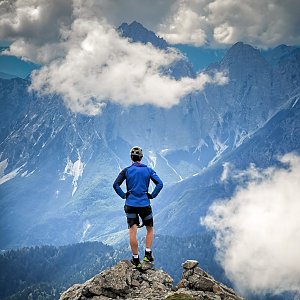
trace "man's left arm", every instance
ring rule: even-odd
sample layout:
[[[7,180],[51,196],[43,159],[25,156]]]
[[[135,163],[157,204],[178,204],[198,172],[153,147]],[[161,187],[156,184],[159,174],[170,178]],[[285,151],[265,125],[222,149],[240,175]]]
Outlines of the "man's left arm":
[[[151,169],[150,177],[151,179],[155,185],[155,187],[153,191],[150,195],[153,197],[151,198],[155,198],[159,193],[163,187],[163,183],[161,179],[159,177],[154,170]]]

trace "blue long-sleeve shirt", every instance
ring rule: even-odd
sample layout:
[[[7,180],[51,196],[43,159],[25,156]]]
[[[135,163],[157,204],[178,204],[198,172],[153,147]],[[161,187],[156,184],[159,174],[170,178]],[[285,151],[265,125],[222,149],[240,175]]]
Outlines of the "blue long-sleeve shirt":
[[[136,162],[122,170],[114,182],[113,187],[118,195],[122,198],[126,199],[125,204],[129,206],[140,207],[144,207],[150,205],[150,201],[147,194],[150,182],[151,179],[155,185],[155,188],[151,194],[154,199],[157,196],[163,187],[163,183],[159,177],[154,170],[150,168],[146,165],[141,163]],[[122,190],[121,186],[125,179],[126,180],[127,194]]]

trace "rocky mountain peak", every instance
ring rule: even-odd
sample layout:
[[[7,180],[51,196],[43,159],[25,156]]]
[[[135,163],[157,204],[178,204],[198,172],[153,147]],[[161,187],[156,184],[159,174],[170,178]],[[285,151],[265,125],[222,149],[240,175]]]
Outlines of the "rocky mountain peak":
[[[229,49],[228,54],[229,55],[235,54],[235,55],[239,54],[248,53],[254,55],[260,55],[260,54],[259,50],[256,49],[252,46],[248,44],[246,44],[242,42],[237,42]]]
[[[240,67],[238,68],[249,69],[255,69],[256,72],[257,67],[268,67],[268,63],[267,62],[262,56],[259,50],[249,45],[242,42],[238,42],[232,46],[228,51],[223,59],[222,64],[228,67],[232,65],[234,66],[238,65]]]
[[[123,23],[119,26],[118,30],[123,37],[126,37],[130,39],[134,42],[140,42],[146,44],[146,43],[150,43],[154,46],[158,48],[163,49],[167,48],[168,46],[167,42],[162,38],[158,37],[155,33],[147,29],[141,24],[136,21],[133,21],[133,22],[129,24],[127,23]]]
[[[282,44],[273,49],[265,50],[267,51],[262,51],[262,54],[265,58],[271,65],[275,66],[279,63],[285,60],[285,59],[289,59],[293,54],[297,52],[297,49],[299,52],[299,47],[291,46],[289,46]]]
[[[124,299],[154,300],[163,299],[173,300],[188,299],[209,299],[242,300],[233,290],[218,282],[198,266],[198,262],[193,260],[189,260],[182,264],[183,268],[183,274],[177,286],[173,286],[173,280],[170,275],[162,270],[144,268],[142,271],[135,269],[129,261],[123,260],[111,268],[104,271],[82,284],[75,284],[61,295],[60,300],[83,300],[88,299],[97,300]]]

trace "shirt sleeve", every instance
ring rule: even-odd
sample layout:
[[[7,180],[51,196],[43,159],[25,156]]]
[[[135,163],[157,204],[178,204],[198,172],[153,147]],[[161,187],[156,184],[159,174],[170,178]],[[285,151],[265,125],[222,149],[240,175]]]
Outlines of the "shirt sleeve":
[[[154,170],[150,169],[150,177],[153,183],[156,185],[152,193],[152,197],[155,198],[159,193],[163,187],[163,183],[161,179],[159,177]]]
[[[122,199],[126,199],[126,195],[125,193],[120,186],[121,186],[123,182],[126,178],[126,168],[120,172],[118,176],[114,182],[113,187],[115,191]]]

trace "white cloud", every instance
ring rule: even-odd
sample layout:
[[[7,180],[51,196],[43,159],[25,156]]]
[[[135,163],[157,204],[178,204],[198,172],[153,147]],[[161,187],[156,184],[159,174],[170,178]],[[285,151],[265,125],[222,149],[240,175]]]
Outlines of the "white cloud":
[[[190,44],[197,46],[201,46],[205,44],[208,38],[207,35],[208,25],[207,18],[202,8],[206,7],[209,1],[205,0],[196,0],[194,1],[177,1],[173,7],[170,14],[167,18],[165,22],[160,24],[160,26],[158,34],[163,37],[168,41],[173,44],[183,43]]]
[[[32,61],[40,63],[44,63],[60,56],[64,53],[60,41],[63,37],[63,33],[74,20],[73,11],[73,4],[72,0],[54,0],[50,1],[44,0],[17,0],[13,1],[9,0],[2,0],[0,3],[0,39],[11,40],[12,44],[7,54],[19,56]]]
[[[197,78],[183,78],[179,81],[160,74],[160,67],[165,67],[182,57],[172,49],[166,51],[157,49],[150,45],[145,45],[138,43],[130,43],[126,38],[121,38],[117,32],[103,20],[94,19],[90,20],[79,18],[74,21],[71,29],[63,42],[66,52],[66,56],[53,61],[33,73],[31,88],[46,93],[55,93],[63,96],[67,105],[72,111],[84,113],[93,115],[99,113],[108,100],[124,105],[134,105],[153,104],[161,107],[168,108],[179,103],[180,98],[193,91],[202,90],[207,83],[226,84],[226,78],[220,73],[216,73],[214,77],[204,74],[199,74]]]
[[[300,2],[297,0],[279,1],[273,0],[244,0],[240,1],[232,0],[177,0],[169,14],[160,25],[159,34],[167,39],[170,43],[186,43],[198,46],[203,45],[207,43],[215,47],[231,44],[240,41],[246,42],[259,47],[269,47],[284,43],[296,45],[300,43],[300,21],[297,13],[300,9]]]
[[[45,0],[17,0],[13,2],[2,0],[0,7],[0,38],[15,40],[5,54],[15,55],[43,65],[32,74],[32,80],[31,89],[46,94],[52,93],[62,95],[66,104],[72,111],[94,115],[100,112],[108,100],[123,105],[134,105],[153,104],[161,107],[168,108],[179,103],[180,98],[191,92],[202,90],[207,83],[225,84],[227,79],[219,73],[212,77],[205,74],[199,74],[196,79],[184,78],[177,80],[161,74],[161,68],[165,67],[182,57],[174,50],[163,51],[148,45],[130,43],[127,39],[120,37],[109,20],[116,20],[120,12],[120,6],[115,13],[119,1],[113,0],[60,0],[49,1]],[[122,3],[123,11],[129,19],[130,12],[137,11],[144,15],[142,7],[149,7],[149,2],[143,1],[136,3],[132,0],[128,0],[126,4]],[[165,10],[167,1],[155,0],[154,4]],[[138,5],[136,9],[128,7],[129,3]]]
[[[12,44],[9,51],[5,54],[19,56],[25,59],[44,64],[65,54],[65,49],[62,43],[64,36],[69,29],[71,25],[77,18],[86,19],[101,19],[104,17],[111,26],[118,27],[121,23],[126,22],[130,23],[135,20],[140,22],[148,28],[153,30],[167,12],[174,0],[153,0],[150,2],[147,0],[128,0],[124,1],[114,0],[8,0],[0,0],[0,40],[10,40]]]
[[[300,43],[300,19],[298,15],[300,8],[300,2],[296,0],[279,1],[275,0],[225,0],[128,0],[124,1],[114,0],[21,0],[1,0],[0,5],[0,39],[18,41],[14,48],[17,52],[11,51],[30,59],[34,58],[31,45],[39,49],[40,56],[39,61],[43,63],[48,59],[57,54],[53,48],[60,39],[65,29],[69,27],[76,18],[82,18],[105,17],[109,24],[113,26],[118,26],[123,22],[131,22],[136,20],[148,28],[155,31],[172,43],[187,43],[199,46],[207,44],[216,47],[233,44],[238,41],[246,42],[259,47],[271,47],[282,43],[295,45]],[[52,51],[47,51],[45,45],[50,47]]]
[[[293,0],[282,2],[271,0],[262,1],[210,0],[155,0],[150,2],[145,0],[128,0],[121,3],[117,0],[50,0],[1,0],[0,5],[0,39],[14,41],[6,54],[16,55],[43,65],[43,67],[33,75],[32,88],[47,93],[55,93],[63,96],[67,105],[74,111],[92,114],[98,113],[108,100],[125,105],[153,104],[163,107],[170,107],[178,103],[183,96],[191,92],[203,89],[206,83],[225,83],[224,77],[211,77],[201,73],[197,79],[183,78],[177,81],[167,76],[160,74],[159,70],[180,57],[172,51],[166,52],[155,49],[149,45],[131,44],[126,40],[119,37],[113,27],[125,21],[132,21],[137,15],[137,20],[151,27],[151,18],[154,20],[152,26],[160,24],[160,35],[164,35],[170,42],[200,45],[208,43],[213,46],[233,43],[240,40],[259,46],[268,46],[280,43],[300,43],[300,20],[297,13],[300,7],[299,1]]]
[[[241,178],[254,176],[247,186],[243,185],[230,200],[215,203],[210,207],[208,215],[202,220],[203,224],[215,231],[216,237],[215,245],[217,249],[217,257],[224,269],[229,279],[233,281],[237,288],[244,292],[265,293],[279,293],[285,291],[300,291],[300,195],[300,157],[292,154],[287,154],[280,160],[289,167],[279,169],[273,168],[262,170],[255,169],[253,165],[250,170],[241,174]]]
[[[229,176],[230,170],[230,163],[226,162],[223,165],[223,171],[221,175],[220,179],[222,182],[227,181],[227,180]]]

